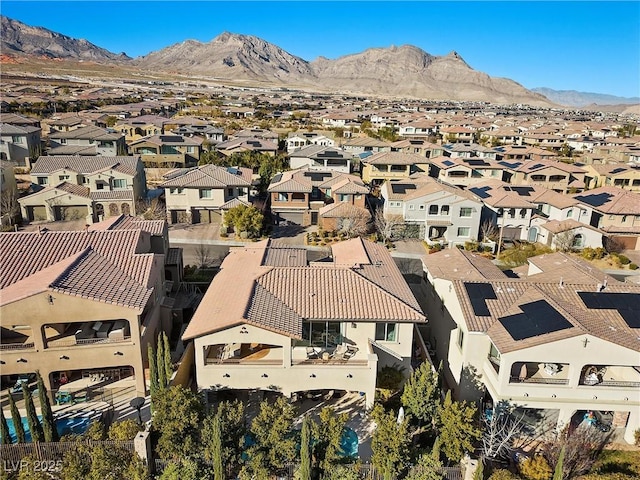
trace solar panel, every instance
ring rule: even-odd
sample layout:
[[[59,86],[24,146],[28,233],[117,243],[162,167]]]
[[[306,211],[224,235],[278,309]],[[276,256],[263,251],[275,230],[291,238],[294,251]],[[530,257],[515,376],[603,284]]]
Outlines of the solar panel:
[[[530,167],[531,171],[532,169],[536,169],[546,166],[543,164],[537,164],[532,167]]]
[[[328,172],[306,172],[305,171],[304,176],[309,177],[314,182],[321,182],[325,180],[325,178],[329,178],[333,175],[332,174]]]
[[[487,198],[491,196],[491,195],[487,192],[491,190],[491,187],[487,186],[483,187],[474,187],[467,189],[471,192],[483,199]]]
[[[572,327],[572,324],[567,320],[554,308],[550,304],[543,300],[527,303],[519,306],[523,313],[500,318],[498,319],[515,341],[522,340],[566,329]]]
[[[531,192],[533,192],[535,188],[529,187],[511,187],[511,191],[517,192],[516,193],[520,196],[531,196]]]
[[[283,174],[279,173],[280,174],[276,174],[272,179],[270,183],[275,184],[281,181],[282,179]]]
[[[405,194],[407,190],[415,190],[416,186],[412,184],[405,184],[393,182],[391,184],[390,182],[391,188],[393,193],[401,194]]]
[[[163,142],[173,143],[184,142],[184,138],[178,135],[161,135],[159,139]]]
[[[626,168],[617,168],[613,170],[609,173],[613,174],[616,174],[622,172],[626,170]]]
[[[447,166],[451,166],[455,163],[449,160],[445,160],[447,161],[443,161],[443,164]]]
[[[465,159],[464,161],[470,165],[475,166],[480,166],[489,165],[484,160],[478,159]]]
[[[522,164],[518,162],[513,163],[509,163],[505,161],[500,161],[499,164],[508,168],[514,169],[520,166]]]
[[[487,283],[470,283],[464,282],[464,286],[471,302],[474,313],[477,316],[490,316],[490,312],[486,304],[486,300],[491,299],[495,300],[497,297],[492,285]]]
[[[620,315],[630,328],[640,328],[640,294],[626,293],[587,292],[577,292],[584,304],[589,309],[602,309],[617,310]]]

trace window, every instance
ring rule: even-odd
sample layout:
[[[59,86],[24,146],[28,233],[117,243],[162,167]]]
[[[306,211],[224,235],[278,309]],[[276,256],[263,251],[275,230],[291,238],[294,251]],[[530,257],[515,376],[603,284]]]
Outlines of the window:
[[[437,215],[438,213],[438,205],[430,205],[429,208],[429,215]]]
[[[345,202],[349,201],[350,197],[350,195],[348,194],[341,194],[339,195],[339,199],[341,202]]]
[[[212,198],[212,190],[210,189],[199,189],[199,198],[202,199],[208,199]]]
[[[231,197],[232,195],[233,197],[233,188],[228,188],[227,191],[227,195]]]
[[[192,146],[187,146],[186,151],[186,152],[192,154],[190,153],[194,153],[194,147]]]
[[[441,207],[440,214],[443,215],[449,215],[449,205],[444,205]]]
[[[472,216],[472,208],[470,207],[461,207],[460,210],[460,217],[467,217],[467,218]]]
[[[60,175],[59,178],[60,181],[64,181],[69,180],[70,176],[68,175]]]
[[[376,323],[376,329],[375,340],[393,342],[395,342],[397,338],[397,324],[393,323]]]
[[[401,207],[401,202],[396,202],[390,201],[389,203],[389,207]]]
[[[516,212],[514,208],[510,208],[508,212],[509,218],[515,218],[515,213],[516,215],[515,211]]]
[[[423,210],[425,209],[425,205],[423,204],[421,205],[419,205],[419,210]]]
[[[113,188],[116,189],[122,189],[126,188],[126,180],[124,179],[114,179],[113,182]]]
[[[524,219],[526,217],[527,211],[526,209],[521,209],[520,212],[520,218]]]
[[[284,202],[288,201],[288,197],[287,193],[280,193],[282,192],[278,193],[278,201],[284,201]]]
[[[67,144],[67,139],[61,138],[63,139],[59,139],[59,143],[65,145]]]
[[[88,184],[90,183],[90,179],[86,177],[83,177],[82,182],[84,184]]]
[[[458,235],[458,237],[469,237],[470,235],[470,227],[458,227],[457,233]]]
[[[572,247],[575,248],[582,248],[584,245],[584,239],[583,235],[578,233],[574,237],[572,243]]]
[[[409,210],[414,210],[414,207],[416,207],[412,204],[411,204],[408,206]]]
[[[22,137],[20,136],[12,136],[12,143],[17,144],[23,143],[22,141]]]
[[[48,183],[48,178],[46,177],[37,177],[38,185],[47,185]]]
[[[324,348],[332,348],[342,343],[341,322],[303,322],[302,327],[302,337],[305,342],[312,346]]]
[[[327,197],[331,197],[331,188],[327,188],[325,191],[325,196]]]
[[[320,197],[320,190],[316,186],[312,187],[311,198],[314,199],[319,199]]]
[[[464,341],[464,331],[461,329],[459,329],[458,337],[457,342],[458,346],[462,349]]]

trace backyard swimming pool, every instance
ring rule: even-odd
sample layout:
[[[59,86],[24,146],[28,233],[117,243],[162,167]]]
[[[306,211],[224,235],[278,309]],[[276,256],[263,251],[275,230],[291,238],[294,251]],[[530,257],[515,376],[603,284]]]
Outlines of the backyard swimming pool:
[[[56,418],[56,427],[60,436],[72,434],[81,434],[85,432],[92,420],[93,416],[69,416],[69,417]],[[17,441],[13,420],[8,417],[7,422],[9,428],[9,432],[13,443]],[[25,434],[25,438],[27,442],[31,442],[31,436],[26,417],[21,419]],[[41,415],[38,420],[42,421]]]
[[[342,457],[358,457],[358,435],[352,428],[346,427],[343,433],[340,443],[340,447],[342,451]]]

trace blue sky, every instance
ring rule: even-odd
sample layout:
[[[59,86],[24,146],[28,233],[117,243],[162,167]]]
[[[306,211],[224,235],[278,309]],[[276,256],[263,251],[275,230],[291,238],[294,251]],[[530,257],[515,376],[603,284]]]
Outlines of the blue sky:
[[[215,1],[18,1],[2,0],[1,14],[30,25],[43,27],[76,38],[82,38],[116,53],[123,51],[133,58],[190,38],[208,42],[224,31],[255,35],[307,60],[312,60],[320,55],[333,58],[375,47],[409,44],[415,45],[434,55],[443,55],[455,49],[471,67],[493,76],[508,77],[530,88],[537,87],[605,93],[629,97],[640,96],[640,2],[559,2],[461,1],[439,2],[418,1],[408,2],[374,1],[341,2],[287,1],[283,2]]]

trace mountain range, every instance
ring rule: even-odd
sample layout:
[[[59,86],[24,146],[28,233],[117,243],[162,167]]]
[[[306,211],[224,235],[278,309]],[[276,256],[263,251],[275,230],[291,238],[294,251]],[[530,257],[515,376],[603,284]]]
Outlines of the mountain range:
[[[549,88],[541,87],[531,89],[531,91],[541,94],[557,104],[578,107],[582,107],[592,105],[631,105],[640,104],[640,97],[621,97],[612,95],[589,92],[581,92],[573,90],[554,90]]]
[[[82,39],[76,39],[39,27],[34,27],[1,15],[1,50],[3,55],[32,56],[43,58],[77,60],[120,64],[146,71],[160,71],[183,76],[207,77],[217,81],[241,81],[266,85],[345,93],[460,101],[480,101],[502,104],[525,104],[549,107],[556,103],[569,105],[550,90],[531,91],[511,79],[494,77],[471,68],[456,51],[443,56],[434,56],[415,46],[408,45],[368,49],[362,52],[331,59],[320,57],[313,61],[307,61],[255,36],[224,32],[209,42],[187,40],[134,59],[123,53],[116,54]]]

